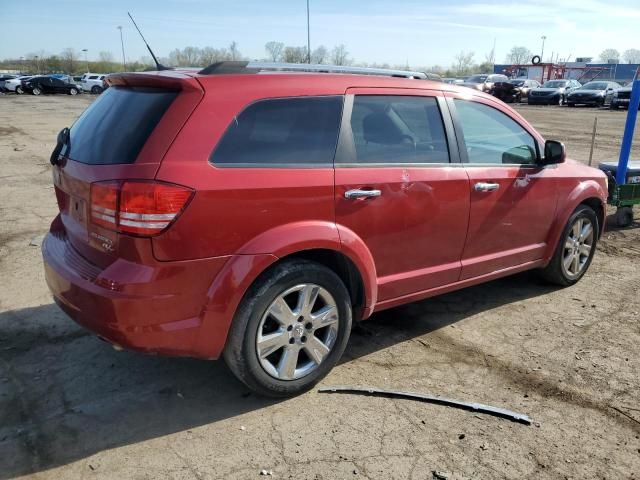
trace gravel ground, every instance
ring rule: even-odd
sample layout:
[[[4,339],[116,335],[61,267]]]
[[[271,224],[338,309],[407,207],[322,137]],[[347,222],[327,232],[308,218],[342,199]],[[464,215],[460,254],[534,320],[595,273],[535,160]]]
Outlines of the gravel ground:
[[[638,355],[640,298],[640,235],[638,227],[607,231],[588,275],[574,287],[559,290],[540,283],[532,273],[522,274],[378,314],[355,328],[344,359],[321,385],[373,385],[385,388],[425,392],[508,408],[530,415],[535,422],[530,427],[503,419],[447,407],[402,400],[312,392],[282,402],[252,396],[219,362],[154,357],[115,350],[74,324],[52,302],[45,285],[38,243],[56,212],[48,159],[57,131],[70,124],[92,100],[90,95],[30,97],[0,96],[0,327],[0,479],[27,476],[33,478],[237,479],[260,478],[262,470],[276,478],[315,479],[353,478],[390,479],[488,479],[509,478],[638,479],[640,474],[640,360]],[[518,110],[548,137],[566,141],[571,157],[587,159],[594,114],[600,118],[595,161],[616,158],[625,113],[582,108],[519,106]]]

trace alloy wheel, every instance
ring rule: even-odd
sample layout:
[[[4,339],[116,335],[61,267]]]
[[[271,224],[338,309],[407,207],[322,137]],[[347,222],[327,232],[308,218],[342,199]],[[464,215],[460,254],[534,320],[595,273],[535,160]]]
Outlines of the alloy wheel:
[[[562,266],[566,275],[570,278],[574,278],[580,275],[583,271],[589,260],[594,243],[594,236],[595,234],[592,222],[587,218],[581,217],[576,219],[568,234],[565,242],[562,260]]]
[[[327,357],[336,343],[340,319],[336,302],[333,297],[327,290],[316,284],[306,283],[289,288],[277,296],[266,310],[259,324],[256,339],[256,351],[260,365],[271,376],[280,380],[293,380],[306,376],[315,370]]]

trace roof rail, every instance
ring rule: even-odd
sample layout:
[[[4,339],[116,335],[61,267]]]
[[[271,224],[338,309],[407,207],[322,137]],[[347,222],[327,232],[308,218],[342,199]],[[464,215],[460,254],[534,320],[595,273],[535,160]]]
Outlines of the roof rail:
[[[302,72],[329,73],[372,75],[422,79],[427,79],[427,75],[422,72],[389,69],[345,66],[310,64],[303,64],[245,61],[225,61],[215,63],[199,71],[198,74],[207,75],[253,73],[257,73],[263,71],[279,71]]]

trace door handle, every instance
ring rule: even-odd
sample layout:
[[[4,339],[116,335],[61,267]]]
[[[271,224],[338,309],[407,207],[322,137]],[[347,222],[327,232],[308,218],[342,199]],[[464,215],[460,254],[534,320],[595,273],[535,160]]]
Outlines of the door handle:
[[[475,183],[474,187],[475,191],[480,192],[485,192],[498,190],[501,186],[497,183],[493,183],[480,182],[476,183]]]
[[[344,195],[346,199],[355,199],[362,198],[377,197],[381,196],[381,190],[366,190],[355,189],[346,191]]]

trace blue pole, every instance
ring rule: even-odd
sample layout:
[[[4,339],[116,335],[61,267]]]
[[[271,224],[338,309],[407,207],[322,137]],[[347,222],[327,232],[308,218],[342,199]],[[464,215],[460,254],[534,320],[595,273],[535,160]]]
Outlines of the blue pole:
[[[636,79],[633,83],[632,91],[629,106],[620,153],[616,176],[616,184],[620,185],[626,183],[626,177],[634,132],[638,111],[640,104],[640,79]]]

